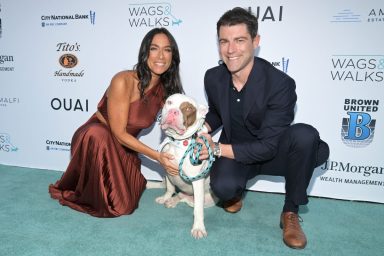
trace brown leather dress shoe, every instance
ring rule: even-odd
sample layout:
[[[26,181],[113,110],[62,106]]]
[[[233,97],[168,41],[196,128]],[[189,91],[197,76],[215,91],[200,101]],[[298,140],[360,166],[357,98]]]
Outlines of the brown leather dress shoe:
[[[299,222],[302,221],[298,214],[297,214],[293,212],[283,212],[281,215],[280,222],[280,226],[283,230],[283,240],[285,244],[289,247],[296,249],[302,249],[306,246],[307,242],[306,236],[302,230]]]
[[[236,213],[241,210],[242,206],[242,197],[240,196],[241,197],[236,197],[230,200],[223,202],[223,207],[226,212],[232,213]]]

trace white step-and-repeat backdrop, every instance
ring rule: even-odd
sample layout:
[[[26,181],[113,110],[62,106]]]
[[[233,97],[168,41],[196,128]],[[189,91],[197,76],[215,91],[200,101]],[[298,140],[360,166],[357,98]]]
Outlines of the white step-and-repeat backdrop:
[[[329,143],[331,150],[330,159],[322,166],[316,169],[309,190],[310,195],[342,199],[384,202],[384,118],[381,104],[384,100],[384,4],[382,0],[323,0],[300,0],[288,1],[266,0],[241,0],[189,1],[181,0],[155,1],[113,0],[105,1],[83,0],[37,0],[33,1],[17,0],[0,0],[0,164],[64,171],[68,163],[71,138],[75,130],[95,112],[97,104],[113,75],[119,71],[132,68],[136,62],[139,45],[145,33],[154,27],[161,26],[168,28],[177,40],[181,55],[181,74],[186,93],[205,103],[206,99],[203,87],[203,77],[206,70],[216,65],[219,60],[216,37],[216,22],[225,11],[237,6],[251,9],[259,18],[261,41],[257,55],[265,59],[294,78],[297,84],[298,101],[295,122],[310,123],[318,129],[323,139]],[[253,190],[284,192],[283,178],[263,176],[249,182],[249,188]],[[161,136],[160,128],[157,124],[142,134],[141,139],[155,148],[159,145]],[[157,164],[144,158],[142,172],[149,179],[160,179],[163,172]]]

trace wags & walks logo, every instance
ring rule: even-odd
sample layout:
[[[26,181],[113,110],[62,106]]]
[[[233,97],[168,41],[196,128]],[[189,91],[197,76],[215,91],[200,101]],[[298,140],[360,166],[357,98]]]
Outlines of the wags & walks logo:
[[[175,25],[179,26],[183,21],[177,17],[173,13],[171,4],[167,3],[138,3],[136,4],[129,4],[128,10],[129,18],[128,22],[129,22],[130,27],[164,27],[175,26]]]

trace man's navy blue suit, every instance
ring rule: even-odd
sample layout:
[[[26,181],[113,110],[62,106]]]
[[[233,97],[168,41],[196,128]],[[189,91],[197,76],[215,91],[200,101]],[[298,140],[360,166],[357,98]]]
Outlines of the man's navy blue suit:
[[[240,114],[236,110],[236,103],[232,94],[233,87],[231,73],[227,70],[226,65],[222,64],[207,71],[204,80],[206,94],[208,99],[209,111],[206,117],[206,121],[214,132],[222,127],[219,142],[223,144],[232,144],[235,159],[220,157],[215,161],[211,171],[211,186],[215,194],[224,201],[240,196],[243,192],[248,180],[259,174],[284,176],[286,181],[286,199],[297,205],[308,203],[307,189],[315,167],[319,166],[327,160],[329,155],[329,146],[321,140],[318,131],[313,127],[307,124],[293,124],[295,108],[297,98],[295,90],[295,81],[285,73],[279,70],[262,58],[255,57],[252,70],[245,85],[242,90]],[[233,121],[240,121],[242,126],[235,126]]]

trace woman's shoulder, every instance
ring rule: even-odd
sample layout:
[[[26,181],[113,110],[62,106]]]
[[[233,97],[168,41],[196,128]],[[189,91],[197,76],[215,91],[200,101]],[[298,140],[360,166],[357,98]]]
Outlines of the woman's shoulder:
[[[125,70],[117,73],[113,76],[109,87],[108,90],[109,91],[113,90],[114,91],[122,93],[124,92],[133,90],[136,86],[138,82],[137,74],[135,71],[129,70]]]
[[[135,80],[138,81],[137,72],[133,70],[124,70],[117,73],[113,76],[112,81],[116,80],[119,81],[131,81]]]

